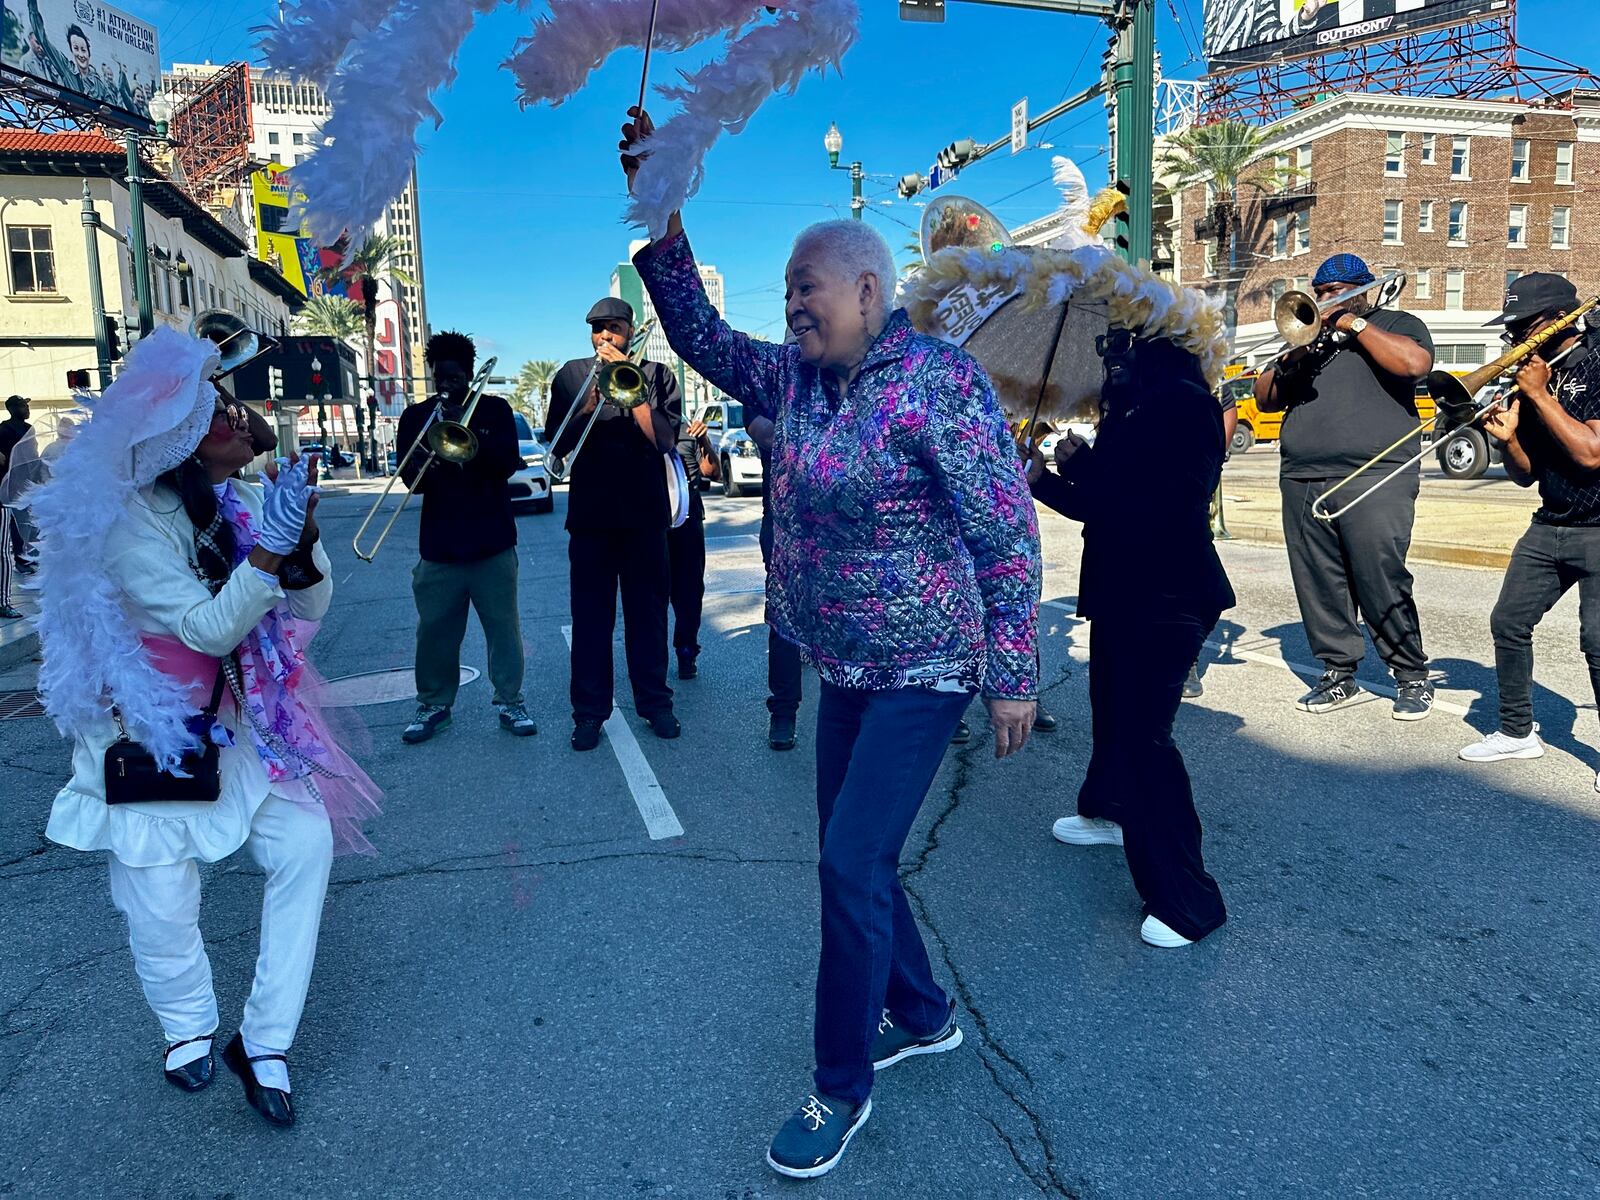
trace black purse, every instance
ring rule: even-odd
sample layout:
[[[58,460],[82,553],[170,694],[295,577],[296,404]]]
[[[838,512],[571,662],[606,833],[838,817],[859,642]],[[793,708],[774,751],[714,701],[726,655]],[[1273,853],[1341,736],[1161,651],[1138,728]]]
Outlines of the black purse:
[[[151,754],[129,737],[119,715],[113,710],[120,736],[106,751],[104,757],[104,787],[106,803],[110,805],[158,802],[215,802],[220,796],[219,748],[210,738],[210,731],[216,722],[225,680],[224,668],[220,664],[210,703],[193,724],[199,731],[201,747],[184,753],[180,768],[189,776],[185,778],[162,769]]]

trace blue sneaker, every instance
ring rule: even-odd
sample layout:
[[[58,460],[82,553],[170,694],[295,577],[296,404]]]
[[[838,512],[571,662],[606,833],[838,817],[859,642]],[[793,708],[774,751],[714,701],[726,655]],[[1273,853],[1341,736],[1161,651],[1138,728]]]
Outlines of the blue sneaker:
[[[916,1055],[940,1053],[953,1050],[962,1044],[963,1034],[956,1021],[954,1000],[950,1000],[946,1020],[937,1031],[925,1036],[918,1036],[897,1024],[894,1016],[888,1008],[884,1009],[871,1049],[874,1070],[880,1070]]]
[[[772,1140],[766,1156],[767,1163],[774,1171],[791,1178],[816,1178],[828,1173],[842,1157],[850,1141],[868,1118],[872,1108],[870,1097],[856,1108],[843,1101],[817,1094],[810,1094],[802,1105],[782,1126]]]

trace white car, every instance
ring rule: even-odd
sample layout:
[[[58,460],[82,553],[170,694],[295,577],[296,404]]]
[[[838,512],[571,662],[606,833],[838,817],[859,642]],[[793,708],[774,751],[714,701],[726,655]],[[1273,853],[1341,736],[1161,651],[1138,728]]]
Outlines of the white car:
[[[512,507],[527,506],[532,512],[541,514],[553,512],[553,497],[546,463],[547,451],[521,413],[513,413],[519,441],[519,451],[524,465],[510,477],[507,486]]]
[[[707,425],[707,436],[716,451],[721,469],[723,495],[736,498],[759,493],[764,485],[764,469],[757,447],[744,428],[743,404],[733,400],[723,400],[706,405],[696,416]]]

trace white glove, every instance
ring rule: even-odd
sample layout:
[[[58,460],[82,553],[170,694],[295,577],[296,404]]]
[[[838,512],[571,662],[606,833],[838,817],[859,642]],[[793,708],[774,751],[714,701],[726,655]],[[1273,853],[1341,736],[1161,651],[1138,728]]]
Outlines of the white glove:
[[[269,476],[263,476],[263,512],[257,544],[269,553],[285,556],[293,553],[299,544],[306,521],[309,503],[316,490],[308,480],[308,459],[300,459],[292,465],[285,459],[279,459],[276,481]]]

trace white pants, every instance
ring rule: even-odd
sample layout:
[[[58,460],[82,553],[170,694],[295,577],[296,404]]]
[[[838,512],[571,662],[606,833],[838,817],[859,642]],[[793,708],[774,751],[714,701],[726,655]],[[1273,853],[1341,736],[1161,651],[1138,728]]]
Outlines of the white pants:
[[[275,1053],[286,1053],[292,1044],[308,991],[332,857],[331,830],[326,815],[273,794],[256,810],[245,846],[266,874],[258,958],[254,981],[240,1028],[245,1040]],[[129,867],[112,856],[109,863],[112,900],[128,921],[130,945],[148,1003],[162,1025],[168,1044],[214,1034],[219,1021],[210,965],[198,924],[201,890],[198,866],[194,859],[156,867]]]

